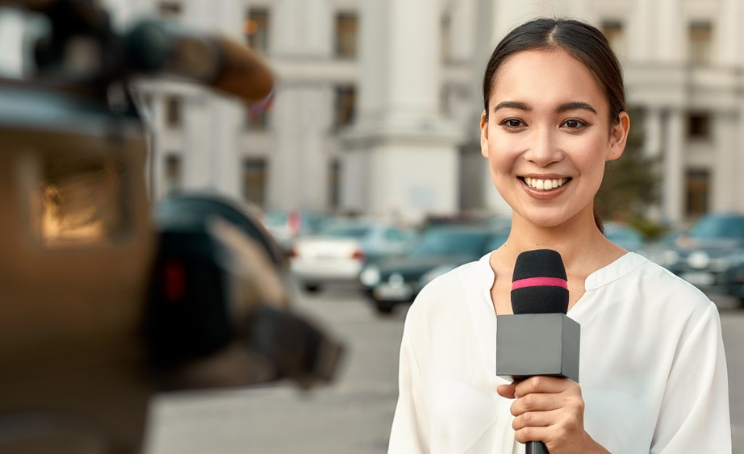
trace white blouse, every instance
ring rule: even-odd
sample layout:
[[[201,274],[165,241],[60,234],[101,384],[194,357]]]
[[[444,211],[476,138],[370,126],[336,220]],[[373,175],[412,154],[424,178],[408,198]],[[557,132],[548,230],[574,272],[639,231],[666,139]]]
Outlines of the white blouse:
[[[581,324],[580,383],[585,404],[584,428],[594,439],[613,454],[661,453],[666,454],[732,453],[726,364],[717,307],[693,286],[636,253],[628,253],[586,278],[586,292],[567,315]],[[523,454],[525,445],[515,441],[510,406],[513,400],[502,398],[496,392],[497,385],[508,383],[495,375],[496,318],[490,292],[495,277],[489,263],[489,253],[480,260],[462,266],[437,279],[424,288],[408,311],[400,353],[399,394],[389,445],[389,454],[438,453]]]

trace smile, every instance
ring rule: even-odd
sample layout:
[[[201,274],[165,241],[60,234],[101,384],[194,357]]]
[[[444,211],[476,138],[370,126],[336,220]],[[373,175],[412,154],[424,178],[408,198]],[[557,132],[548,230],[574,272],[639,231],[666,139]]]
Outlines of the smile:
[[[547,191],[552,190],[558,188],[562,186],[566,183],[572,179],[570,178],[546,179],[531,178],[529,177],[523,177],[522,180],[531,188],[540,191]]]

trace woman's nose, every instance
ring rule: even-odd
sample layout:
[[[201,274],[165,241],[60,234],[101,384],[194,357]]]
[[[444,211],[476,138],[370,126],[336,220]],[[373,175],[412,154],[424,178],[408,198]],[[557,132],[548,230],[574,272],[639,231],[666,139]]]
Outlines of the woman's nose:
[[[527,150],[524,154],[524,158],[536,164],[541,167],[546,167],[563,159],[563,153],[558,145],[555,135],[549,127],[543,128],[536,128],[533,133]]]

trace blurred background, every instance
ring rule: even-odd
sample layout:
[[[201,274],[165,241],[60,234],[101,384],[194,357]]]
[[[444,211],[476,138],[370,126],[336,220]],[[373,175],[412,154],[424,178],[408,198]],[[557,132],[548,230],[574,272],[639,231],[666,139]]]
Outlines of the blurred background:
[[[291,269],[291,291],[299,307],[337,332],[349,349],[342,372],[332,386],[306,393],[279,383],[235,390],[162,393],[152,402],[145,450],[149,453],[384,453],[397,395],[398,350],[406,308],[424,284],[435,277],[491,251],[504,242],[510,225],[509,210],[492,185],[485,160],[480,155],[478,122],[482,109],[482,73],[495,44],[512,28],[535,16],[569,16],[590,22],[604,32],[623,65],[632,129],[625,155],[609,166],[597,202],[606,224],[606,235],[625,248],[643,254],[705,291],[720,307],[729,364],[734,453],[744,453],[744,393],[737,384],[744,378],[744,312],[744,179],[738,176],[744,172],[744,47],[744,3],[739,0],[563,0],[520,2],[492,0],[105,0],[116,26],[123,29],[144,15],[157,16],[193,30],[218,32],[248,46],[261,56],[277,77],[272,94],[261,102],[247,105],[191,84],[170,80],[137,80],[136,95],[150,131],[146,175],[150,200],[159,206],[194,192],[208,191],[230,200],[267,229]],[[12,13],[0,15],[0,76],[21,75],[25,64],[17,51],[23,44],[23,25]]]

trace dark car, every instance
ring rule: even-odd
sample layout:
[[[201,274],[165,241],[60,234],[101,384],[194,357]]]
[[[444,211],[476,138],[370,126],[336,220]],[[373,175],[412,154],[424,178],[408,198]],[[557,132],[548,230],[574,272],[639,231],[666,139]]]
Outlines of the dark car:
[[[734,296],[744,303],[744,213],[709,213],[698,220],[689,231],[678,236],[671,246],[660,248],[647,255],[650,259],[665,267],[705,292],[711,294],[721,294]]]
[[[637,251],[642,249],[644,243],[643,236],[633,228],[625,224],[614,222],[606,222],[604,225],[604,233],[607,238],[617,245],[629,251]]]
[[[420,243],[406,256],[386,259],[366,265],[360,273],[360,281],[364,292],[380,313],[390,313],[397,304],[412,301],[423,287],[433,279],[463,264],[476,260],[503,244],[508,236],[509,229],[494,230],[486,227],[466,226],[433,227],[422,236]]]

